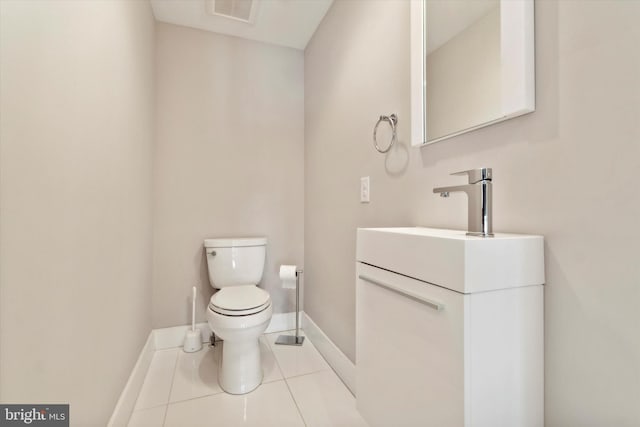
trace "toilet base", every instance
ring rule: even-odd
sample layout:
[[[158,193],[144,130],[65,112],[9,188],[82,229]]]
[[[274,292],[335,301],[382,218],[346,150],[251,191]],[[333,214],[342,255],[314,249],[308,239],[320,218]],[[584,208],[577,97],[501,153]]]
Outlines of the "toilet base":
[[[218,371],[218,383],[223,390],[230,394],[242,394],[249,393],[260,385],[263,379],[263,373],[261,364],[260,337],[267,327],[271,319],[272,313],[272,308],[270,304],[266,309],[260,312],[246,316],[228,316],[217,313],[208,308],[207,313],[208,322],[213,332],[223,340],[222,347],[222,354]]]
[[[224,341],[222,344],[222,359],[219,366],[218,381],[221,388],[226,392],[230,394],[245,394],[254,390],[262,383],[263,375],[261,364],[259,340],[230,341]]]

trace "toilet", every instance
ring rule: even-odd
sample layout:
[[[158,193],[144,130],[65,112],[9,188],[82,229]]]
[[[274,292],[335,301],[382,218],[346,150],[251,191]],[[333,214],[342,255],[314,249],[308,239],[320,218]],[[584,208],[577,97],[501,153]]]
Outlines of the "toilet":
[[[222,358],[219,365],[218,380],[219,384],[224,391],[231,394],[246,394],[259,386],[263,378],[260,356],[259,338],[269,325],[272,315],[272,307],[270,294],[256,286],[262,278],[264,268],[267,238],[225,238],[223,239],[206,239],[204,243],[206,254],[210,284],[218,290],[211,298],[207,311],[208,323],[213,332],[224,341],[222,348]]]

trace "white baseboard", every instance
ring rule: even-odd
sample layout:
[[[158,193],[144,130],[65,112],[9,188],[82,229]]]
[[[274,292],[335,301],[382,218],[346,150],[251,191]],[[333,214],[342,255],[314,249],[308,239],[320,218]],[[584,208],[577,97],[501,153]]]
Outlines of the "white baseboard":
[[[356,392],[356,375],[355,364],[341,351],[306,313],[303,313],[303,327],[305,334],[312,343],[349,389],[355,397]]]
[[[295,329],[295,312],[291,312],[287,313],[281,313],[273,314],[271,322],[264,333],[269,333],[280,332]],[[301,329],[302,325],[303,312],[299,312],[299,323]]]
[[[188,325],[173,327],[154,329],[155,345],[155,349],[158,350],[179,347],[183,345],[184,338],[186,333],[189,329]],[[295,329],[295,311],[288,313],[276,313],[272,315],[271,321],[265,332],[268,333],[278,332]],[[210,338],[211,330],[207,322],[197,323],[195,327],[200,328],[202,335],[202,342],[209,342]],[[302,321],[302,313],[300,313],[300,321]]]
[[[115,427],[126,426],[133,411],[136,401],[141,389],[155,351],[154,331],[152,329],[125,386],[118,400],[111,417],[108,423],[108,427]]]

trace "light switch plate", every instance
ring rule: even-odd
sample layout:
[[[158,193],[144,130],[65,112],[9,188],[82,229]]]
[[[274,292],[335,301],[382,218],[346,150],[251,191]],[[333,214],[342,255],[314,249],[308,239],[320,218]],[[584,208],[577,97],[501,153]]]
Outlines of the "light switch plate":
[[[365,177],[361,177],[360,194],[360,202],[363,203],[369,203],[370,201],[370,178],[371,177],[367,176]]]

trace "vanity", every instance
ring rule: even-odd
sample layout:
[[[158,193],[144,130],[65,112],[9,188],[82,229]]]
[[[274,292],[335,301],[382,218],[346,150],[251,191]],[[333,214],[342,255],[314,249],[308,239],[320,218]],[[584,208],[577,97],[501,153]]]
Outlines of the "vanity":
[[[544,258],[542,236],[495,233],[491,238],[470,236],[464,231],[409,227],[405,228],[365,228],[357,230],[356,277],[356,337],[357,409],[371,426],[498,427],[544,426],[543,308]]]

